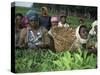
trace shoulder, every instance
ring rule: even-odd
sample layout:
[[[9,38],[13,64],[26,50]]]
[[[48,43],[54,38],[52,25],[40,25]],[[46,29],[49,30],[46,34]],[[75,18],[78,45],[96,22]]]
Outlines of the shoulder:
[[[67,23],[66,22],[65,27],[69,27],[69,24]]]
[[[62,26],[61,22],[59,22],[58,25],[58,27]]]
[[[21,34],[26,34],[27,32],[27,28],[23,28],[21,31]]]
[[[24,28],[20,31],[26,31],[27,29],[28,28]]]

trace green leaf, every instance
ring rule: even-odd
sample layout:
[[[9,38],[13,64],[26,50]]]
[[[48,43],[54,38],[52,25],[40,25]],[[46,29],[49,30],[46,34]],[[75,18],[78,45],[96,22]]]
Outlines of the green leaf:
[[[33,61],[34,60],[30,59],[27,64],[28,67],[30,68],[32,64]]]
[[[83,59],[80,55],[76,53],[75,56],[75,63],[80,65],[81,64],[83,63]]]
[[[86,58],[88,53],[89,52],[85,51],[84,50],[83,55],[84,61]]]

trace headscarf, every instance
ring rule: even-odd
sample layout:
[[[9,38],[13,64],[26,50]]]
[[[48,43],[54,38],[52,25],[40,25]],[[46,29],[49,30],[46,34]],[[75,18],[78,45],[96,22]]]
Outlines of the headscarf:
[[[38,20],[39,18],[38,13],[36,11],[30,10],[26,13],[27,18],[28,16],[29,21],[34,20]]]
[[[96,35],[95,28],[95,27],[97,24],[97,20],[95,21],[91,24],[92,28],[89,33],[91,35]]]
[[[58,17],[54,16],[51,17],[51,22],[58,22]]]
[[[86,39],[81,38],[80,34],[79,33],[80,27],[83,25],[81,25],[77,27],[76,32],[76,36],[77,42],[78,40],[81,44],[85,44],[87,42],[88,38]]]
[[[22,25],[23,27],[27,27],[28,23],[29,23],[28,18],[27,16],[24,16],[22,20]]]

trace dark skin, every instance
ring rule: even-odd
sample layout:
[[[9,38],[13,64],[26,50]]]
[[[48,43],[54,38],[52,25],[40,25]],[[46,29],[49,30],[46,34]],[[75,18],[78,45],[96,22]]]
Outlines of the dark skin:
[[[89,53],[93,53],[97,54],[97,47],[96,49],[95,44],[89,43],[87,43],[86,46],[87,50],[88,48]],[[94,28],[94,29],[97,35],[97,24]],[[93,37],[93,36],[92,35],[92,37]],[[91,40],[91,42],[92,42],[92,41]]]
[[[82,19],[80,19],[79,22],[80,24],[84,24],[84,20]]]
[[[53,47],[51,43],[52,43],[51,37],[48,35],[48,31],[45,29],[43,29],[42,43],[37,46],[39,48],[49,48],[53,49]],[[20,37],[18,46],[21,48],[24,47],[25,49],[27,42],[26,38],[27,36],[27,29],[26,28],[22,29],[22,30],[20,34]],[[30,26],[31,27],[33,32],[38,30],[39,26],[38,22],[39,23],[38,21],[31,21],[29,22]]]
[[[20,27],[21,24],[22,16],[18,16],[20,15],[16,16],[15,20],[16,26],[16,28],[20,28],[21,26]]]
[[[26,43],[26,38],[25,38],[27,35],[27,28],[23,28],[25,29],[22,29],[20,35],[19,42],[17,46],[21,48],[24,47],[25,47]],[[32,20],[29,22],[30,26],[28,27],[31,27],[33,32],[36,31],[37,31],[38,27],[39,29],[38,25],[38,21],[34,21]]]
[[[85,27],[81,27],[79,33],[81,37],[81,38],[86,39],[87,39],[88,35],[87,29]]]
[[[34,30],[38,29],[39,25],[39,22],[37,21],[32,21],[32,19],[29,23],[32,29]]]
[[[21,21],[22,17],[20,16],[16,16],[16,22],[17,24],[21,24]]]
[[[22,19],[22,16],[17,15],[15,19],[15,22],[16,32],[21,32],[19,31],[23,28],[21,23]]]
[[[15,28],[16,32],[15,34],[16,36],[16,48],[18,45],[18,41],[20,36],[20,32],[23,27],[21,25],[22,16],[17,14],[15,20],[15,24],[16,30]]]
[[[84,22],[82,21],[80,21],[80,24],[84,24]]]
[[[47,16],[47,11],[43,8],[42,7],[42,11],[41,11],[43,16]]]
[[[62,24],[65,24],[66,22],[66,18],[67,17],[63,16],[60,18]]]
[[[96,55],[97,51],[97,48],[94,47],[94,45],[83,44],[83,47],[88,49],[89,53],[95,53]],[[81,27],[80,32],[80,34],[81,38],[86,39],[87,39],[88,35],[88,33],[85,27]]]
[[[55,22],[51,22],[53,28],[57,26],[58,24],[58,22],[54,21]]]

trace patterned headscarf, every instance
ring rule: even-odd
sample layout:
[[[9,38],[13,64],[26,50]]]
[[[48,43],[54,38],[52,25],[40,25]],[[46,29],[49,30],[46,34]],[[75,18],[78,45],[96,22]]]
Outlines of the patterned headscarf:
[[[24,16],[22,20],[22,25],[23,27],[27,27],[27,26],[29,22],[28,18],[26,17],[28,16]]]

